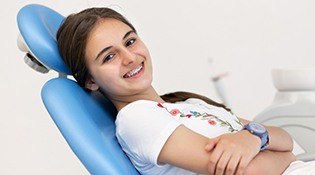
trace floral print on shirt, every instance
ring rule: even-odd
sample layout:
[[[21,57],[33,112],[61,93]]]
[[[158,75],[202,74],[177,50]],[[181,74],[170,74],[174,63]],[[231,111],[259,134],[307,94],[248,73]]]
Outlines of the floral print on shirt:
[[[233,128],[233,127],[230,123],[219,118],[219,117],[212,114],[205,113],[201,113],[196,111],[190,111],[190,113],[186,114],[177,109],[170,109],[172,110],[166,109],[168,108],[164,106],[160,103],[157,103],[157,106],[161,108],[163,108],[174,117],[179,115],[179,117],[185,117],[189,118],[193,117],[195,118],[199,118],[203,120],[207,120],[210,126],[215,126],[218,124],[222,127],[227,127],[230,132],[234,132],[238,131],[237,129]],[[235,120],[238,124],[242,125],[240,121],[236,120]]]

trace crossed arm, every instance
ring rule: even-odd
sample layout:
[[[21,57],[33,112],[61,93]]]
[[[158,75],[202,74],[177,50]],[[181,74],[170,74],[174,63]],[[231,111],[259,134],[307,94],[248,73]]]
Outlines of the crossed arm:
[[[203,174],[281,174],[295,158],[291,152],[292,150],[292,141],[289,135],[282,129],[274,127],[267,127],[270,137],[270,143],[266,151],[262,152],[259,152],[260,146],[260,139],[246,131],[241,131],[236,133],[226,134],[220,136],[216,138],[210,139],[199,134],[181,125],[173,133],[166,142],[159,155],[158,161],[162,163],[166,163]],[[247,123],[247,120],[242,120],[243,123]]]

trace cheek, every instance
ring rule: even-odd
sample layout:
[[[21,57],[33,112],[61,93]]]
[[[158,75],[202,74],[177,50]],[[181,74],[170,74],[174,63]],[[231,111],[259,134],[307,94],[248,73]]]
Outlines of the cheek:
[[[119,72],[117,69],[113,69],[109,67],[101,67],[93,72],[94,78],[96,83],[103,89],[110,89],[114,88],[117,84],[120,78]]]
[[[149,51],[146,46],[142,41],[140,41],[134,51],[138,53],[140,55],[147,57],[151,56],[150,55]]]
[[[144,54],[148,57],[150,58],[150,55],[149,51],[145,45],[144,46],[142,50],[143,54]]]

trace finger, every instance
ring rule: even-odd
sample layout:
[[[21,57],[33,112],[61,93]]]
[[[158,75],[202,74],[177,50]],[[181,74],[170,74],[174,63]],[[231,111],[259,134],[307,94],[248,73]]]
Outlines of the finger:
[[[212,141],[210,141],[210,143],[209,141],[205,147],[205,150],[208,152],[212,150],[215,146],[215,143]]]
[[[223,175],[227,166],[228,163],[231,158],[232,154],[231,152],[227,151],[223,153],[218,161],[217,166],[216,164],[215,175]]]
[[[239,163],[237,168],[236,175],[243,175],[248,165],[251,160],[249,157],[242,157]]]
[[[222,149],[221,149],[217,147],[216,147],[211,154],[210,157],[208,165],[208,172],[211,174],[215,174],[216,165],[222,154]]]
[[[210,151],[213,149],[218,142],[219,141],[219,137],[215,137],[215,138],[210,139],[208,143],[205,148],[205,150],[209,152]]]
[[[236,171],[238,165],[240,161],[241,156],[236,154],[234,154],[229,161],[227,166],[225,170],[225,174],[228,175],[234,175],[234,174]]]

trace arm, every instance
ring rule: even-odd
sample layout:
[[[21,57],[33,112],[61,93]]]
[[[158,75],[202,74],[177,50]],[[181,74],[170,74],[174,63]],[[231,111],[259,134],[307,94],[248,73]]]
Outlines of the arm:
[[[211,164],[211,155],[212,157],[215,150],[214,145],[208,147],[207,152],[204,148],[208,143],[212,143],[218,138],[210,139],[199,134],[198,134],[182,125],[175,130],[164,145],[158,157],[158,161],[161,163],[165,163],[169,164],[185,169],[195,172],[203,174],[209,174],[208,165]],[[283,172],[290,163],[295,159],[293,154],[289,152],[276,152],[267,150],[259,153],[248,162],[248,167],[247,165],[242,168],[243,170],[238,172],[238,174],[258,174],[282,174],[277,172]],[[231,134],[225,134],[226,136],[240,134],[239,137],[231,136],[237,140],[241,137],[245,138],[245,140],[257,139],[249,133],[245,131]],[[227,169],[223,169],[223,173],[228,174],[234,174],[234,170],[226,168]],[[257,145],[257,152],[260,146],[258,141]],[[249,151],[252,149],[245,149]]]
[[[208,146],[216,145],[216,148],[210,152],[214,152],[210,156],[209,166],[208,164],[210,174],[223,174],[224,172],[227,174],[242,174],[246,168],[253,159],[259,152],[259,149],[257,150],[260,146],[256,146],[250,147],[251,146],[250,142],[254,141],[250,138],[256,138],[260,145],[260,139],[247,131],[245,130],[236,133],[224,134],[218,137],[218,139],[213,139],[209,141]],[[281,151],[290,153],[292,149],[292,141],[290,135],[280,128],[274,127],[266,127],[269,133],[270,141],[268,148],[270,150],[277,151]],[[268,170],[270,165],[266,166],[260,166],[256,166],[262,169],[260,170]],[[246,124],[250,122],[241,118],[241,123]],[[250,170],[252,170],[254,166],[251,166]],[[252,140],[246,143],[250,139]],[[278,167],[278,171],[281,166]],[[207,147],[206,145],[206,150],[208,150]]]
[[[261,152],[252,160],[248,166],[245,171],[245,175],[250,175],[254,174],[256,175],[277,174],[282,174],[285,170],[290,164],[290,163],[296,159],[294,155],[290,152],[280,152],[265,150],[267,151]]]
[[[259,143],[256,147],[251,147],[252,137],[260,141],[258,137],[255,136],[244,130],[236,133],[224,134],[214,139],[211,139],[205,149],[210,152],[210,160],[208,166],[209,170],[207,171],[211,174],[250,174],[281,174],[294,159],[295,161],[295,156],[291,152],[287,151],[288,152],[283,151],[279,152],[270,150],[266,150],[262,152],[259,152]],[[209,146],[216,145],[214,149],[210,148],[213,150],[208,149],[208,145]],[[228,157],[230,161],[223,162]],[[225,154],[232,152],[233,154],[229,155]],[[219,152],[219,158],[216,156]],[[256,154],[255,149],[258,149]]]
[[[220,136],[210,140],[208,144],[205,149],[211,153],[209,162],[208,167],[208,172],[211,174],[221,175],[224,174],[230,175],[235,174],[239,175],[244,173],[248,165],[259,152],[261,142],[259,137],[253,135],[247,131],[243,130],[235,133],[224,134]],[[212,150],[209,149],[209,146],[215,145],[215,148]]]
[[[249,162],[256,156],[259,151],[260,146],[260,142],[259,138],[254,136],[246,131],[230,134],[225,134],[224,136],[211,139],[198,134],[182,125],[176,129],[168,139],[164,145],[159,155],[158,160],[161,163],[165,163],[169,164],[196,172],[201,173],[208,174],[208,165],[210,164],[217,169],[220,169],[216,173],[217,175],[220,170],[223,173],[227,164],[229,165],[228,168],[233,171],[237,166],[240,163],[243,168],[239,173],[243,173]],[[205,145],[210,142],[213,143],[212,146],[208,146],[205,151]],[[214,171],[210,173],[210,174],[214,174]],[[231,138],[229,140],[224,138]]]
[[[193,131],[182,125],[175,130],[164,145],[158,157],[158,162],[170,164],[175,166],[195,172],[203,174],[207,174],[208,170],[207,166],[208,166],[210,152],[205,151],[205,145],[209,142],[208,138],[196,133]]]
[[[265,126],[269,134],[269,144],[267,148],[268,150],[279,151],[287,151],[291,152],[293,149],[293,142],[291,137],[286,131],[281,128],[272,126]],[[241,121],[244,125],[250,122],[250,121],[244,119],[240,119]]]

